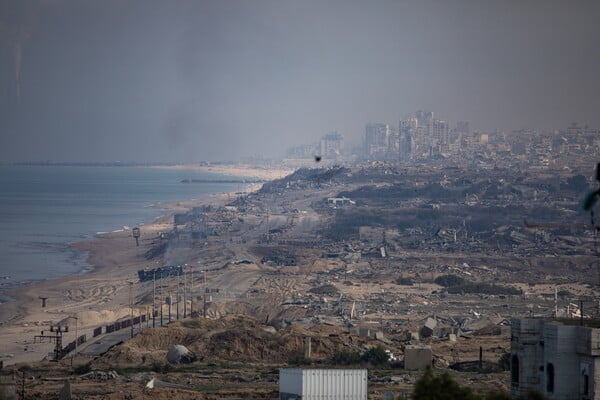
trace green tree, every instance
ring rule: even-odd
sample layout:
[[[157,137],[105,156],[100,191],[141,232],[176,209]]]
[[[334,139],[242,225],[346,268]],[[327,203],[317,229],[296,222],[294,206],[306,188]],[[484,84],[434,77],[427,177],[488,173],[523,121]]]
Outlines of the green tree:
[[[461,386],[453,380],[447,372],[437,376],[434,375],[432,369],[428,368],[424,374],[415,384],[413,396],[413,400],[477,400],[478,398],[469,388]]]
[[[361,356],[359,352],[353,351],[339,351],[334,353],[331,360],[333,364],[340,365],[345,365],[358,364],[361,360]]]
[[[414,400],[511,400],[511,395],[503,391],[491,391],[484,394],[474,393],[470,388],[462,386],[455,382],[447,372],[442,373],[441,375],[435,376],[432,369],[428,368],[424,375],[416,381],[413,396]],[[530,391],[524,396],[517,398],[517,400],[548,400],[538,392]]]
[[[363,360],[373,365],[382,365],[388,363],[389,359],[389,356],[381,346],[378,346],[371,348],[363,354]]]

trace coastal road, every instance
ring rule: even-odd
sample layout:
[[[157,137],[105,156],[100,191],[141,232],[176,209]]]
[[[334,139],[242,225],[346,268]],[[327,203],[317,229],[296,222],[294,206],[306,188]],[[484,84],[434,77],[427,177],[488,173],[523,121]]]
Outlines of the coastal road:
[[[131,339],[131,328],[124,328],[124,329],[95,338],[79,346],[77,352],[81,355],[92,357],[98,356],[104,354],[114,346]],[[135,335],[145,329],[153,329],[144,327],[140,328],[135,326],[134,331],[134,335]]]

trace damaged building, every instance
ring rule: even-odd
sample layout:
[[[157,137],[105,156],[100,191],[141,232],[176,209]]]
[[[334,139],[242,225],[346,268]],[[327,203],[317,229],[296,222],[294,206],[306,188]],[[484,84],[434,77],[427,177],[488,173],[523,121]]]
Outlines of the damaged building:
[[[600,329],[592,327],[589,320],[586,325],[577,326],[562,324],[561,322],[538,319],[515,319],[512,323],[511,350],[511,395],[515,397],[523,395],[532,390],[538,391],[551,400],[585,400],[600,399]]]

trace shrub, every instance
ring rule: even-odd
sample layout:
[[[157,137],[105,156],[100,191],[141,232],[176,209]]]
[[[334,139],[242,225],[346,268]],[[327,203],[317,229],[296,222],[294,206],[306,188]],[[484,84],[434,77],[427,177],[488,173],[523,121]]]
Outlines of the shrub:
[[[414,283],[411,277],[404,277],[400,276],[396,281],[396,284],[401,285],[408,286],[412,286]]]
[[[380,365],[387,364],[389,360],[388,354],[385,351],[380,345],[375,347],[371,348],[363,354],[362,359],[367,362],[373,365]]]
[[[339,290],[333,285],[329,284],[325,285],[310,289],[308,292],[317,294],[324,295],[334,296],[339,294]]]
[[[466,282],[465,281],[464,279],[456,275],[448,274],[450,275],[442,275],[436,278],[435,277],[434,283],[435,283],[441,286],[448,287],[462,285]]]
[[[359,352],[353,351],[338,351],[332,356],[331,361],[333,364],[344,365],[357,364],[361,362],[361,356]]]
[[[82,375],[88,373],[92,371],[91,363],[87,362],[89,363],[79,365],[74,368],[74,373],[78,375]]]
[[[435,376],[431,368],[428,368],[426,372],[417,380],[414,387],[413,400],[510,400],[511,398],[509,394],[503,391],[493,391],[482,394],[474,393],[470,388],[460,385],[452,379],[450,375],[446,372],[440,375]],[[524,396],[518,397],[517,400],[548,400],[538,392],[530,391]]]
[[[451,400],[455,399],[468,400],[476,400],[477,398],[471,390],[467,387],[463,387],[454,381],[447,372],[444,373],[438,376],[434,376],[433,372],[429,367],[424,375],[416,381],[414,388],[413,399],[416,400],[423,400],[446,399]]]
[[[563,298],[568,297],[572,297],[573,295],[570,291],[566,290],[561,290],[557,292],[557,296]]]
[[[498,364],[502,371],[509,371],[510,369],[510,362],[511,354],[509,353],[504,353],[500,358],[498,362]]]
[[[311,360],[305,357],[303,353],[301,352],[294,352],[289,355],[288,360],[288,364],[291,365],[297,366],[302,365],[307,365],[311,364]]]
[[[152,370],[153,372],[162,373],[167,373],[173,370],[173,366],[171,364],[167,363],[163,364],[159,363],[154,363],[152,366]]]

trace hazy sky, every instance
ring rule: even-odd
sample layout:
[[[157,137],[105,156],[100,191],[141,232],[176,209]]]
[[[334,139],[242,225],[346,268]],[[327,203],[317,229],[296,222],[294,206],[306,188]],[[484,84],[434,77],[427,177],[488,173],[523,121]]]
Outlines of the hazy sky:
[[[31,160],[78,161],[162,161],[237,160],[244,156],[281,156],[289,145],[308,143],[335,129],[357,143],[368,121],[397,124],[399,119],[419,109],[430,110],[453,125],[459,120],[470,120],[472,129],[562,128],[575,121],[600,128],[600,1],[505,0],[440,1],[230,0],[199,1],[185,0],[0,0],[0,161]]]

